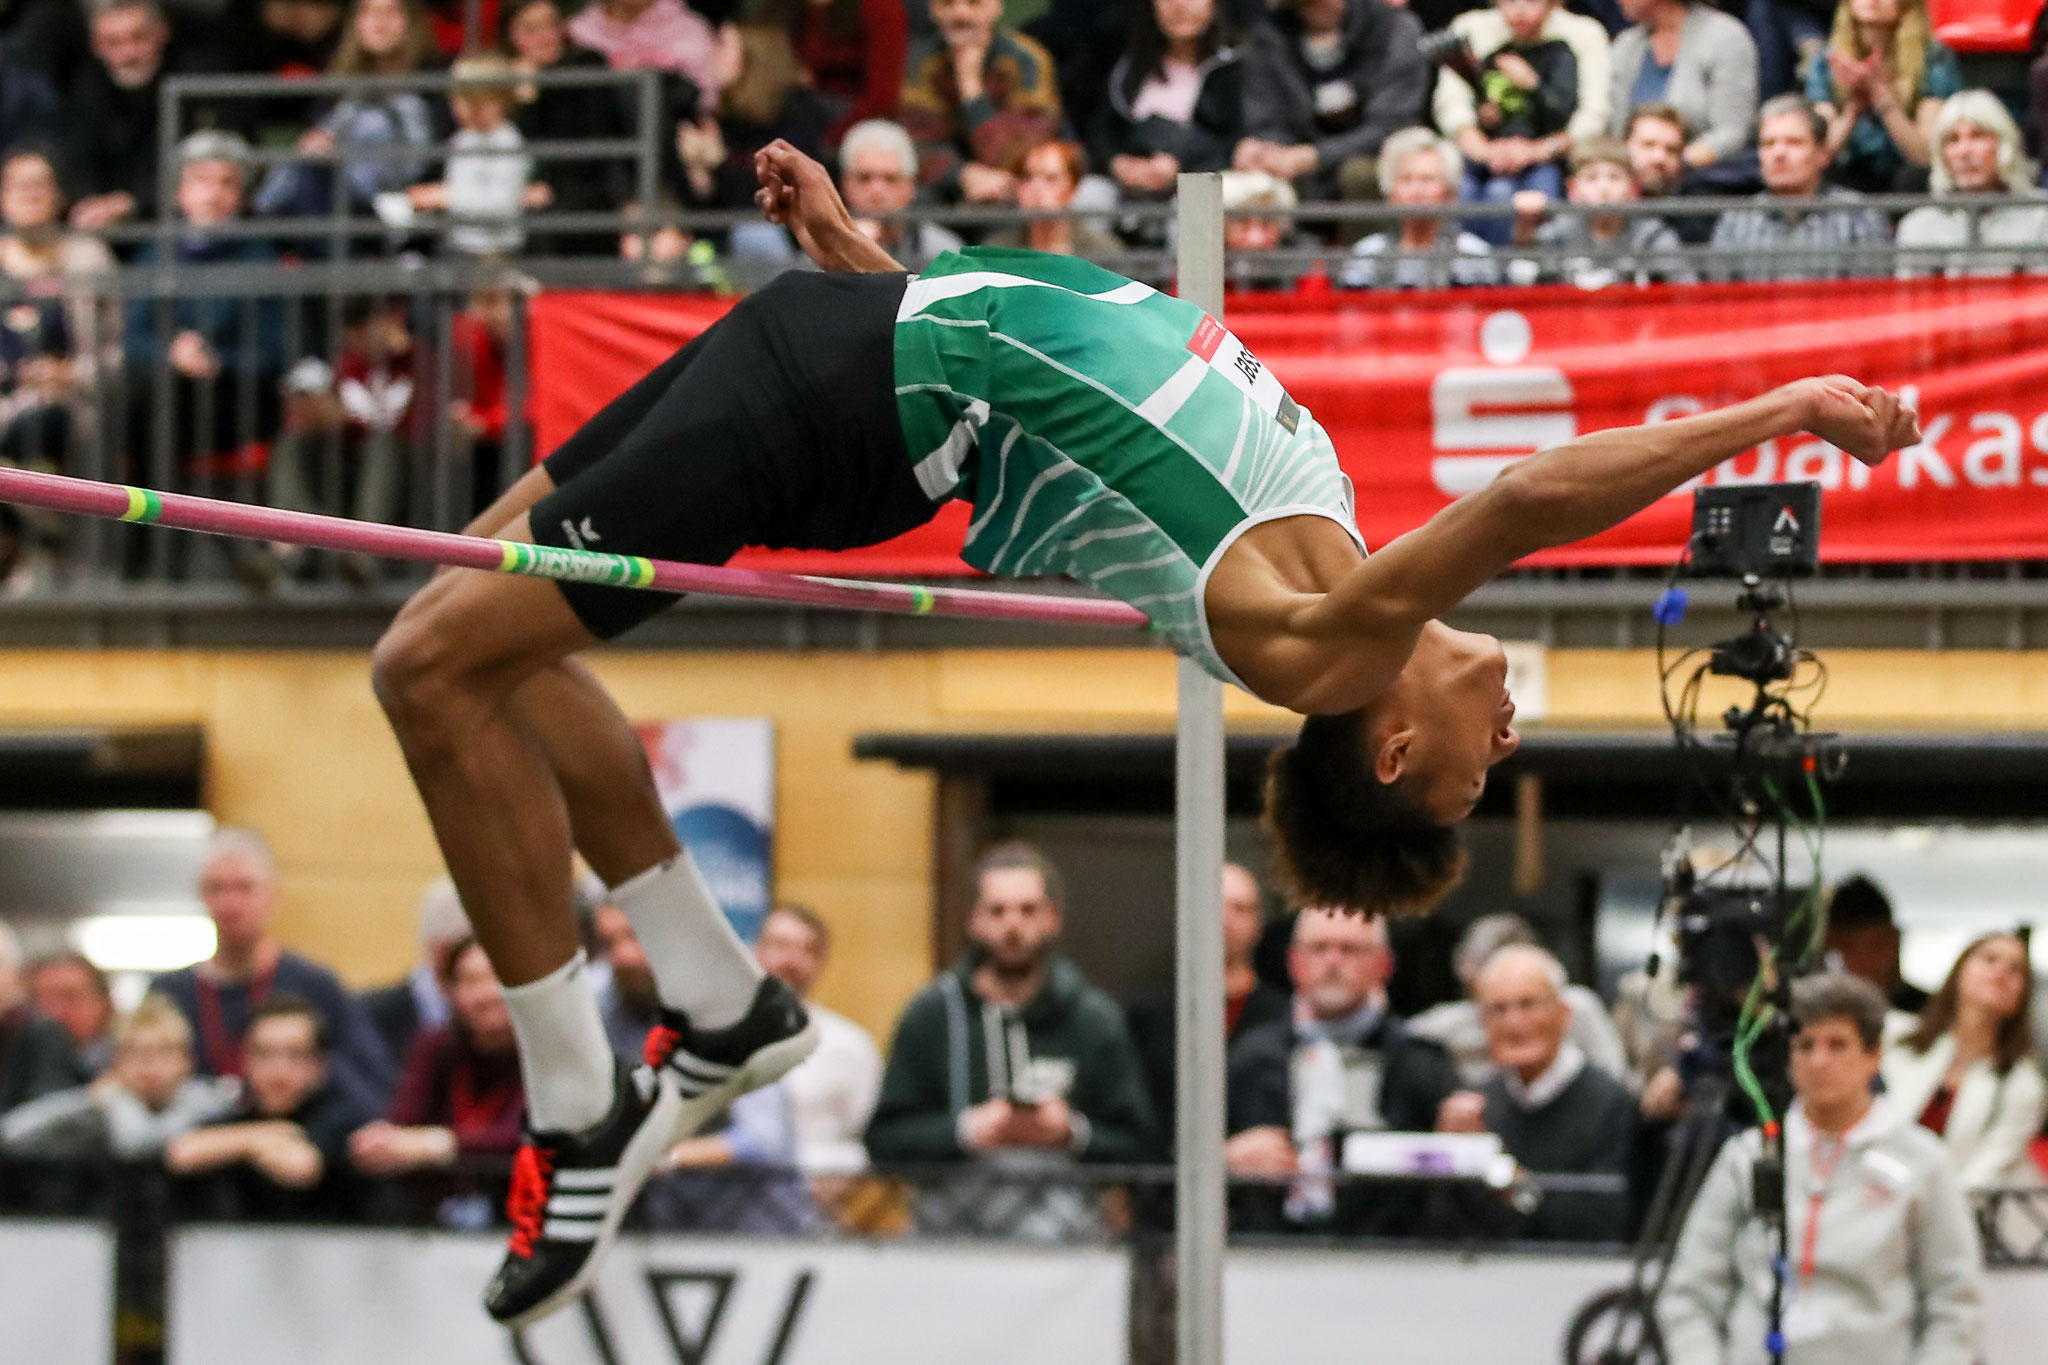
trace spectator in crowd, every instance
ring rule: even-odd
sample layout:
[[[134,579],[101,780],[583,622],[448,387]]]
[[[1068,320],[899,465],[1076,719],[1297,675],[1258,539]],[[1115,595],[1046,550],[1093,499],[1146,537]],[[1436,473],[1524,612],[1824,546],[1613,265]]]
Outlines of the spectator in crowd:
[[[173,43],[171,28],[157,0],[91,0],[90,27],[93,60],[84,64],[74,79],[64,107],[64,160],[67,180],[78,197],[70,209],[73,227],[93,232],[129,218],[152,216],[157,210],[160,84],[164,75],[208,73],[219,64],[190,43]]]
[[[1805,92],[1827,123],[1827,147],[1837,181],[1851,188],[1871,193],[1924,189],[1934,123],[1943,101],[1963,89],[1960,68],[1953,53],[1934,38],[1924,0],[1841,0],[1824,58],[1808,67]]]
[[[763,921],[756,952],[762,968],[788,985],[804,1004],[820,1035],[817,1050],[783,1079],[794,1110],[798,1163],[807,1174],[827,1176],[854,1174],[868,1165],[861,1139],[877,1103],[882,1073],[881,1054],[865,1030],[850,1019],[813,1001],[812,990],[828,962],[832,941],[829,929],[814,910],[796,903],[778,904]]]
[[[514,416],[510,405],[507,378],[507,357],[514,316],[513,281],[503,273],[487,278],[470,292],[466,306],[450,319],[450,351],[455,370],[451,398],[446,410],[457,460],[466,460],[471,473],[471,516],[493,502],[501,488],[500,474],[504,441]]]
[[[1035,214],[1061,214],[1072,206],[1086,167],[1085,153],[1078,143],[1049,139],[1025,150],[1013,167],[1017,208]],[[1083,219],[1046,216],[990,233],[983,243],[988,246],[1022,248],[1049,253],[1097,258],[1121,253],[1125,246],[1112,234]]]
[[[1900,964],[1901,938],[1889,897],[1873,879],[1859,872],[1836,884],[1829,898],[1826,952],[1839,959],[1842,970],[1871,982],[1885,994],[1891,1009],[1916,1015],[1928,1004],[1930,994],[1904,979]]]
[[[1540,946],[1541,941],[1532,925],[1519,915],[1502,911],[1473,920],[1460,937],[1452,956],[1453,969],[1468,998],[1437,1005],[1408,1021],[1408,1031],[1445,1049],[1457,1067],[1460,1083],[1469,1090],[1480,1090],[1496,1073],[1492,1041],[1486,1026],[1478,991],[1482,970],[1497,953],[1510,946]],[[1627,1074],[1623,1044],[1599,996],[1590,989],[1567,983],[1562,989],[1569,1039],[1591,1065],[1617,1080]]]
[[[1223,173],[1223,208],[1227,216],[1224,225],[1226,282],[1232,289],[1328,288],[1328,277],[1319,261],[1312,271],[1296,273],[1286,260],[1274,257],[1280,248],[1299,244],[1303,237],[1294,224],[1300,201],[1291,183],[1262,171],[1228,171]],[[1270,212],[1246,216],[1240,210],[1264,209]]]
[[[100,1076],[114,1059],[116,1013],[105,972],[80,952],[67,951],[40,957],[28,967],[29,990],[34,1009],[44,1017],[60,1024],[71,1039],[80,1069],[88,1078]]]
[[[1500,275],[1489,244],[1447,217],[1403,217],[1397,230],[1376,232],[1358,241],[1341,271],[1344,287],[1421,289],[1494,284]],[[1446,206],[1458,202],[1464,181],[1462,159],[1455,145],[1426,128],[1405,129],[1388,139],[1379,157],[1379,183],[1386,202],[1397,208]]]
[[[390,1058],[408,1058],[415,1036],[424,1030],[444,1028],[450,1021],[450,1005],[442,987],[451,951],[472,934],[451,878],[440,877],[426,888],[417,911],[417,930],[420,958],[403,980],[365,992],[360,999]]]
[[[1567,976],[1557,959],[1539,946],[1512,942],[1489,955],[1474,985],[1493,1073],[1479,1091],[1463,1090],[1444,1099],[1436,1125],[1441,1132],[1494,1133],[1522,1172],[1538,1175],[1610,1175],[1621,1181],[1629,1169],[1637,1101],[1619,1081],[1592,1063],[1569,1036],[1578,1010],[1566,997]],[[1524,1185],[1506,1203],[1488,1191],[1478,1199],[1460,1198],[1464,1214],[1478,1214],[1477,1224],[1516,1238],[1618,1242],[1625,1237],[1628,1207],[1624,1193],[1542,1192]]]
[[[1282,1022],[1290,1018],[1291,1002],[1287,991],[1259,978],[1252,959],[1266,925],[1262,890],[1255,876],[1239,862],[1225,862],[1222,883],[1226,1043],[1264,1024]],[[1174,996],[1167,992],[1135,1001],[1127,1012],[1128,1027],[1143,1068],[1154,1113],[1159,1117],[1162,1137],[1169,1141],[1173,1138],[1176,1109],[1176,1060],[1177,1034]]]
[[[802,83],[825,101],[830,123],[825,136],[826,148],[835,148],[851,126],[871,118],[894,118],[907,66],[909,23],[903,0],[767,0],[756,12],[757,21],[775,24],[784,31],[799,63]]]
[[[302,998],[281,992],[254,1008],[248,1022],[246,1067],[240,1103],[218,1121],[173,1138],[166,1149],[166,1165],[173,1174],[187,1177],[214,1176],[200,1204],[208,1211],[230,1217],[268,1221],[345,1220],[355,1211],[359,1187],[348,1165],[348,1140],[371,1116],[329,1081],[329,1037],[321,1009]]]
[[[2002,101],[1988,90],[1970,90],[1945,100],[1932,132],[1931,192],[1937,199],[1961,195],[2002,195],[2017,201],[1986,208],[1928,205],[1909,211],[1898,225],[1895,240],[1901,251],[1899,274],[1911,276],[1939,270],[1952,275],[1999,275],[2025,268],[2039,258],[2030,254],[2048,245],[2048,203],[2037,184],[2037,170],[2026,154],[2020,129]],[[1950,249],[1937,255],[1932,248]]]
[[[1020,17],[1021,27],[1050,54],[1058,77],[1062,109],[1075,130],[1089,130],[1108,99],[1109,75],[1127,39],[1133,14],[1141,0],[1046,0],[1043,6],[1005,4],[1005,14]],[[1248,20],[1267,9],[1266,0],[1250,0],[1258,9],[1251,12],[1245,0],[1224,0],[1228,17],[1241,32]],[[908,0],[913,40],[931,26],[921,13],[929,8],[926,0]],[[1042,8],[1034,17],[1022,20],[1021,15]]]
[[[1475,65],[1462,71],[1447,64],[1437,77],[1433,106],[1437,127],[1456,143],[1465,160],[1466,197],[1489,203],[1509,203],[1516,191],[1539,190],[1554,199],[1562,196],[1565,160],[1574,142],[1604,132],[1608,121],[1610,54],[1606,32],[1597,21],[1565,11],[1557,0],[1497,0],[1493,7],[1464,13],[1453,20],[1450,31],[1465,41]],[[1495,245],[1505,244],[1513,235],[1510,219],[1488,218],[1475,225],[1476,234]]]
[[[463,1156],[510,1156],[521,1144],[524,1096],[516,1046],[501,987],[483,951],[473,938],[464,938],[446,955],[441,987],[449,1003],[448,1023],[424,1030],[415,1037],[386,1116],[358,1128],[349,1140],[349,1153],[358,1171],[379,1178],[446,1169]]]
[[[947,199],[983,204],[1012,202],[1016,178],[1007,170],[1021,151],[1058,133],[1063,116],[1053,60],[1035,40],[1001,23],[1002,0],[931,0],[930,11],[937,34],[912,43],[898,115],[917,145],[919,181]]]
[[[1882,1069],[1887,1098],[1898,1112],[1943,1140],[1965,1190],[2037,1184],[2042,1177],[2027,1153],[2048,1109],[2042,1075],[2033,1058],[2033,974],[2026,940],[2013,933],[1982,936],[1967,947],[1917,1018],[1894,1014],[1889,1022]]]
[[[885,120],[872,120],[853,126],[840,145],[839,159],[845,202],[861,230],[899,259],[915,265],[963,245],[961,238],[950,230],[928,221],[884,221],[879,215],[901,213],[910,208],[917,194],[918,151],[905,128]]]
[[[1710,270],[1716,277],[1752,280],[1818,279],[1869,273],[1875,268],[1868,256],[1856,250],[1886,244],[1890,232],[1883,216],[1861,205],[1861,196],[1852,190],[1823,184],[1828,159],[1824,121],[1812,107],[1796,96],[1781,96],[1765,102],[1759,116],[1759,162],[1766,189],[1756,197],[1759,207],[1725,212],[1717,222],[1710,242],[1716,251]],[[1813,198],[1835,201],[1839,207],[1808,210],[1777,207],[1772,201]]]
[[[1627,116],[1623,135],[1629,153],[1630,165],[1641,198],[1659,199],[1678,195],[1685,168],[1684,150],[1689,146],[1687,120],[1676,107],[1663,102],[1647,102],[1636,106]]]
[[[45,70],[0,35],[0,148],[11,148],[26,142],[50,137],[60,129],[59,98]]]
[[[1662,218],[1600,211],[1638,200],[1627,147],[1621,140],[1602,136],[1580,144],[1572,153],[1572,175],[1567,184],[1567,201],[1578,211],[1564,210],[1545,222],[1538,222],[1549,205],[1536,190],[1517,195],[1516,237],[1547,250],[1540,258],[1510,263],[1510,275],[1519,282],[1541,278],[1559,280],[1590,291],[1623,281],[1641,285],[1658,282],[1695,283],[1698,277],[1675,231]]]
[[[21,949],[18,938],[7,924],[0,921],[0,1115],[29,1101],[80,1084],[87,1078],[78,1064],[70,1036],[60,1024],[33,1013],[23,978]]]
[[[271,447],[267,473],[271,506],[295,510],[343,514],[374,522],[388,522],[399,514],[416,431],[417,363],[406,298],[351,295],[341,303],[339,351],[332,366],[315,355],[298,361],[285,378],[283,428]],[[365,586],[377,577],[380,562],[371,556],[351,553],[338,556],[339,571],[352,585]],[[314,563],[314,552],[292,548],[279,551],[278,565],[300,571]],[[340,492],[339,505],[328,502],[328,489]],[[324,467],[333,458],[341,461],[338,472]],[[390,1050],[394,1058],[405,1055],[401,1045]]]
[[[1306,199],[1370,198],[1377,164],[1390,137],[1416,122],[1428,98],[1429,68],[1418,47],[1423,27],[1407,7],[1382,0],[1291,0],[1254,29],[1248,45],[1244,83],[1244,138],[1233,151],[1233,166],[1242,171],[1264,171],[1291,182]]]
[[[535,86],[530,86],[515,112],[516,125],[526,141],[613,140],[631,137],[632,124],[619,91],[598,86]],[[558,0],[510,0],[501,11],[502,40],[522,73],[579,72],[606,67],[603,56],[571,42]],[[541,162],[533,177],[550,189],[554,210],[567,213],[610,212],[628,201],[631,191],[631,167],[622,159],[581,158]],[[604,234],[551,234],[533,244],[540,254],[608,254],[613,244]]]
[[[1848,976],[1823,974],[1794,984],[1791,1075],[1798,1099],[1785,1121],[1785,1217],[1798,1264],[1779,1267],[1779,1241],[1757,1210],[1754,1172],[1761,1153],[1760,1133],[1752,1129],[1723,1147],[1687,1215],[1657,1309],[1669,1365],[1759,1365],[1772,1357],[1766,1342],[1775,1290],[1782,1282],[1788,1299],[1784,1325],[1799,1359],[1867,1365],[1970,1365],[1979,1351],[1981,1264],[1970,1209],[1940,1140],[1871,1095],[1879,1070],[1885,999],[1875,987]]]
[[[524,151],[524,138],[512,118],[517,88],[517,70],[511,61],[494,53],[458,59],[451,71],[450,107],[457,130],[449,143],[444,180],[412,185],[407,192],[413,209],[446,214],[452,221],[445,238],[454,252],[471,257],[516,254],[525,243],[525,232],[517,222],[523,210],[547,208],[552,194],[546,183],[532,183],[533,159]]]
[[[1633,25],[1613,40],[1609,127],[1616,136],[1627,136],[1633,112],[1644,105],[1667,105],[1677,110],[1696,134],[1683,148],[1684,165],[1697,171],[1737,157],[1749,148],[1759,101],[1756,46],[1746,28],[1733,16],[1699,0],[1621,0],[1621,7]]]
[[[104,1074],[91,1084],[55,1092],[10,1111],[0,1123],[0,1148],[11,1154],[73,1160],[137,1160],[158,1157],[170,1140],[229,1112],[237,1098],[237,1084],[225,1078],[198,1078],[192,1074],[191,1030],[183,1015],[170,1003],[152,994],[114,1027],[111,1060]]]
[[[277,901],[277,867],[267,842],[253,830],[225,827],[212,837],[201,865],[199,894],[216,929],[217,950],[209,960],[158,977],[152,986],[179,1007],[195,1031],[197,1072],[204,1075],[245,1076],[245,1044],[254,1020],[271,1001],[288,997],[316,1014],[320,1024],[321,1081],[326,1082],[331,1049],[333,1090],[355,1110],[367,1114],[380,1111],[391,1085],[391,1063],[369,1018],[331,971],[279,946],[269,932]]]
[[[887,1056],[878,1106],[865,1138],[877,1164],[976,1162],[992,1171],[1053,1168],[1070,1160],[1130,1163],[1154,1152],[1153,1120],[1137,1058],[1118,1007],[1055,951],[1064,897],[1059,871],[1035,846],[1016,842],[991,848],[980,860],[967,927],[969,956],[915,995],[903,1013]],[[1093,1215],[1078,1191],[1048,1187],[1029,1200],[1031,1211],[1013,1210],[1008,1200],[990,1201],[980,1183],[968,1180],[935,1192],[919,1206],[921,1223],[964,1231],[998,1217],[1016,1235],[1059,1236],[1094,1226]]]
[[[721,89],[735,76],[740,58],[738,33],[731,25],[717,27],[682,0],[598,0],[581,8],[569,22],[568,35],[584,48],[600,53],[614,69],[652,69],[685,78],[696,91],[698,110],[715,109]]]
[[[400,194],[424,175],[437,131],[432,107],[423,92],[408,90],[369,90],[340,100],[297,140],[298,149],[309,156],[340,155],[339,164],[290,163],[277,166],[261,183],[251,201],[263,215],[313,215],[335,213],[337,193],[350,212],[364,212],[378,205],[379,195]],[[415,74],[430,68],[439,60],[432,29],[420,0],[355,0],[344,35],[328,72],[335,76],[391,76]],[[390,154],[417,148],[420,158]]]
[[[1385,985],[1394,965],[1384,920],[1343,911],[1311,908],[1298,915],[1288,958],[1295,992],[1292,1016],[1245,1030],[1232,1042],[1228,1061],[1226,1162],[1235,1174],[1294,1177],[1279,1210],[1286,1226],[1336,1225],[1353,1232],[1405,1232],[1417,1212],[1416,1201],[1384,1192],[1349,1191],[1340,1200],[1329,1183],[1348,1133],[1382,1131],[1428,1132],[1435,1127],[1439,1108],[1456,1087],[1456,1072],[1443,1050],[1412,1035],[1388,1008]],[[1268,1200],[1240,1200],[1242,1220],[1273,1225]]]
[[[1129,42],[1110,74],[1106,97],[1090,128],[1089,151],[1094,164],[1107,170],[1123,198],[1159,200],[1173,196],[1178,173],[1220,170],[1229,166],[1244,129],[1244,62],[1214,0],[1146,0],[1134,5]]]

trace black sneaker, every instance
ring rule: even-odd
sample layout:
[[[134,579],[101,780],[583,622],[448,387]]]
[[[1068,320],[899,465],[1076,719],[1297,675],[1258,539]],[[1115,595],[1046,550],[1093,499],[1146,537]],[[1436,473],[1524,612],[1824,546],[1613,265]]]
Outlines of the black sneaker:
[[[568,1303],[588,1287],[624,1216],[651,1172],[672,1144],[680,1103],[672,1078],[653,1069],[619,1065],[614,1108],[596,1127],[579,1134],[530,1133],[516,1156],[507,1209],[513,1228],[506,1256],[485,1292],[484,1304],[492,1319],[511,1328],[526,1327]]]
[[[765,977],[746,1016],[730,1026],[716,1030],[697,1030],[682,1012],[663,1009],[659,1023],[647,1037],[644,1060],[673,1080],[681,1103],[673,1140],[680,1141],[698,1135],[740,1096],[771,1084],[805,1060],[817,1047],[820,1034],[795,994],[779,978]]]

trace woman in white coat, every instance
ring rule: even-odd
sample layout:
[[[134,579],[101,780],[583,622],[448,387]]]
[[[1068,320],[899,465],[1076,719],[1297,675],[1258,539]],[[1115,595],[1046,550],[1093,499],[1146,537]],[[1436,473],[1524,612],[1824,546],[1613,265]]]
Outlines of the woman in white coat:
[[[2042,1175],[2029,1158],[2029,1144],[2042,1128],[2046,1087],[2032,1056],[2031,1016],[2033,979],[2026,943],[2016,935],[2001,932],[1975,940],[1961,955],[1942,986],[1917,1016],[1892,1016],[1881,1071],[1892,1106],[1943,1138],[1966,1191],[2039,1183]]]

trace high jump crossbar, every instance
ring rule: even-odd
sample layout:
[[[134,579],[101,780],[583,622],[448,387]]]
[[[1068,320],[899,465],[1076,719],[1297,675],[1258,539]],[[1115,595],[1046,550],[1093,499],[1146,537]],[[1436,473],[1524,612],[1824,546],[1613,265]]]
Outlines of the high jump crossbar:
[[[1137,610],[1107,599],[884,583],[700,565],[358,521],[334,516],[152,490],[16,468],[0,467],[0,502],[238,538],[558,580],[876,612],[1106,627],[1145,628],[1148,620]]]

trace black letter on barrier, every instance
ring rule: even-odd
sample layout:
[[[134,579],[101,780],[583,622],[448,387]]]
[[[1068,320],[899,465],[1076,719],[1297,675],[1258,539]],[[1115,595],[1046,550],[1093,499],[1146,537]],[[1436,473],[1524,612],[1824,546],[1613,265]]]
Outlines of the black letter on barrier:
[[[649,1271],[644,1274],[666,1333],[681,1365],[704,1365],[738,1275],[731,1271]],[[705,1285],[712,1289],[713,1295],[710,1309],[705,1318],[701,1334],[693,1341],[686,1341],[669,1302],[668,1289],[678,1285]]]

